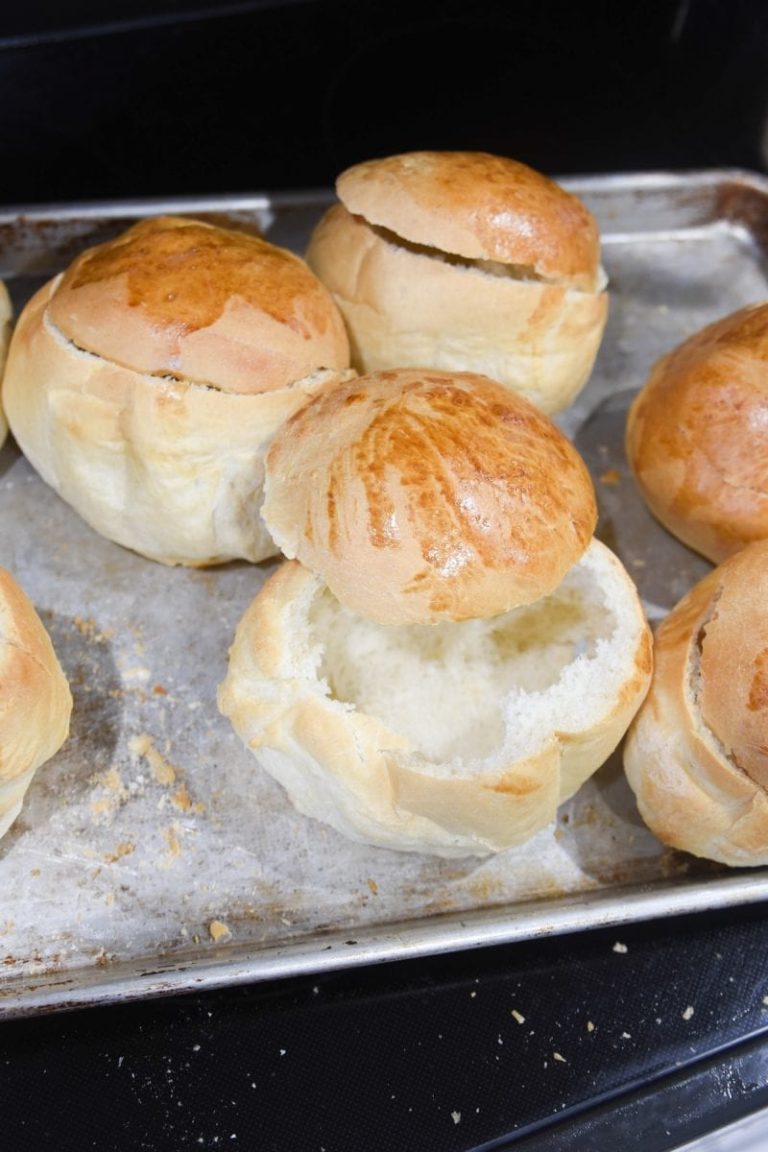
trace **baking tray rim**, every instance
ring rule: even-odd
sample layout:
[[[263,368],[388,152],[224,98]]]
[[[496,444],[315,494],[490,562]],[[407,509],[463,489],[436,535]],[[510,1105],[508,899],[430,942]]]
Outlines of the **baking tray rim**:
[[[633,924],[685,914],[697,914],[768,901],[768,868],[734,870],[634,885],[623,885],[383,924],[320,931],[292,940],[262,944],[227,944],[212,951],[167,957],[160,955],[121,961],[111,959],[106,967],[16,974],[4,983],[0,976],[0,1020],[273,980],[519,942],[532,939]],[[298,190],[115,198],[0,206],[0,224],[131,218],[162,212],[267,212],[273,205],[285,208],[318,207],[335,199],[332,188]],[[728,183],[748,187],[768,198],[768,176],[748,169],[727,167],[687,171],[658,170],[557,177],[564,186],[581,193],[628,191],[642,193],[716,188]],[[676,234],[689,231],[685,225],[672,228]],[[608,226],[602,237],[612,236]],[[640,228],[639,237],[650,233]]]

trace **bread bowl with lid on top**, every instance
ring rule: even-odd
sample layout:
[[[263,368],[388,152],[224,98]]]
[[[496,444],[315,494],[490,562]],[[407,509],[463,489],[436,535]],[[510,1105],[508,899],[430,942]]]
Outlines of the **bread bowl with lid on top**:
[[[336,180],[337,202],[330,207],[314,229],[305,254],[308,263],[330,289],[345,318],[351,340],[353,365],[361,374],[393,367],[428,367],[479,372],[521,392],[545,412],[554,413],[567,407],[584,387],[591,374],[607,318],[608,299],[597,221],[581,200],[550,178],[511,158],[473,151],[418,151],[363,161],[343,171]]]
[[[717,565],[751,541],[768,538],[768,300],[741,308],[695,332],[655,363],[629,409],[626,430],[626,453],[636,485],[651,513],[672,535]]]
[[[0,836],[4,835],[20,812],[25,794],[38,768],[54,756],[67,739],[72,708],[72,699],[68,681],[56,655],[48,633],[31,601],[10,572],[0,567]]]
[[[247,232],[185,217],[161,216],[142,220],[112,240],[88,249],[38,291],[23,309],[12,338],[2,390],[7,417],[20,448],[42,476],[98,533],[161,563],[202,566],[239,558],[256,562],[276,552],[259,515],[264,452],[277,426],[303,403],[322,379],[348,370],[349,348],[343,321],[327,290],[297,255]]]
[[[9,294],[4,282],[0,281],[0,380],[1,382],[7,355],[7,349],[11,334],[13,310]],[[0,448],[5,441],[8,433],[8,426],[0,397]]]
[[[617,745],[646,691],[651,669],[650,633],[634,584],[616,556],[594,537],[596,503],[589,474],[574,447],[542,412],[497,382],[474,374],[401,369],[322,388],[278,433],[267,456],[264,517],[286,557],[258,593],[238,624],[218,705],[260,764],[280,782],[299,811],[328,823],[347,837],[388,848],[450,856],[487,855],[525,841],[553,820],[558,807],[601,765]]]
[[[624,767],[644,821],[662,842],[681,851],[729,865],[742,867],[768,864],[768,578],[768,539],[748,544],[711,571],[681,599],[659,625],[654,638],[655,666],[650,689],[630,728],[624,747]]]

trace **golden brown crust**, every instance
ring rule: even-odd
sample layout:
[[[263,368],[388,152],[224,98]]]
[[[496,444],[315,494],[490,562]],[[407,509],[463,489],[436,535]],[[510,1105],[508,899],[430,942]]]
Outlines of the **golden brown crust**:
[[[470,374],[402,369],[377,373],[323,389],[278,431],[267,457],[263,516],[281,551],[319,572],[337,597],[360,614],[385,623],[430,622],[490,616],[532,601],[552,590],[586,549],[597,521],[594,489],[583,459],[556,426],[530,403],[488,378]]]
[[[0,280],[0,383],[1,383],[7,355],[8,344],[10,339],[12,323],[12,305],[6,285]],[[0,447],[2,447],[8,432],[8,426],[1,400],[0,402]]]
[[[51,320],[64,336],[79,348],[137,372],[183,379],[231,392],[250,393],[285,387],[321,368],[341,369],[349,365],[348,342],[343,322],[325,287],[298,256],[257,236],[191,219],[165,215],[141,221],[113,240],[83,252],[67,269],[50,302]]]
[[[615,749],[646,692],[651,672],[650,633],[633,583],[616,557],[595,539],[549,601],[492,620],[397,629],[364,621],[334,601],[320,578],[296,561],[286,561],[270,577],[239,621],[218,706],[261,765],[282,784],[298,811],[326,822],[353,839],[390,848],[449,856],[484,855],[524,842],[554,819],[558,805],[575,793]]]
[[[278,552],[260,516],[265,451],[276,428],[303,404],[321,380],[334,373],[319,373],[290,387],[252,394],[227,393],[185,381],[153,378],[79,350],[55,329],[48,315],[48,302],[56,287],[52,280],[28,302],[16,325],[3,384],[3,400],[17,443],[44,480],[104,537],[162,563],[203,566],[240,558],[258,562]]]
[[[26,790],[36,769],[56,753],[68,735],[72,703],[69,687],[46,630],[30,600],[7,570],[0,568],[0,836],[4,833],[18,814]]]
[[[585,293],[566,286],[501,274],[475,265],[436,258],[391,241],[338,204],[329,209],[313,231],[306,260],[330,290],[348,326],[354,367],[363,374],[393,367],[423,367],[483,373],[522,394],[548,414],[565,409],[588,382],[607,320],[608,296],[606,292]]]
[[[768,302],[741,309],[697,332],[657,363],[629,409],[625,450],[637,484],[651,512],[676,537],[717,564],[752,540],[768,538]]]
[[[650,691],[630,730],[624,752],[625,768],[644,820],[663,842],[693,854],[737,866],[768,864],[768,618],[764,610],[768,595],[768,541],[758,541],[742,549],[706,576],[675,607],[660,625],[655,636],[655,669]]]
[[[418,151],[365,161],[342,172],[336,182],[338,197],[350,212],[409,241],[469,259],[491,260],[531,269],[538,276],[587,291],[596,290],[600,261],[599,232],[594,218],[581,201],[546,176],[515,160],[483,152],[461,151]]]
[[[169,564],[212,565],[238,558],[258,562],[278,552],[260,516],[264,451],[279,424],[299,407],[322,379],[348,370],[349,346],[343,320],[327,289],[298,257],[255,236],[190,219],[166,216],[143,220],[113,240],[82,253],[63,274],[50,280],[24,307],[12,339],[2,389],[5,412],[19,446],[43,478],[100,534],[149,558]]]

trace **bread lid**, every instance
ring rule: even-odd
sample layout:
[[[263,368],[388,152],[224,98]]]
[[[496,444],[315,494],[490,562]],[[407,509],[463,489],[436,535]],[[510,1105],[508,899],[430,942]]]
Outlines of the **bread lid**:
[[[548,594],[584,552],[592,537],[597,515],[594,488],[584,461],[562,432],[527,400],[485,376],[417,369],[397,369],[370,374],[322,389],[278,430],[266,459],[265,498],[261,513],[275,542],[287,557],[296,558],[321,576],[338,599],[359,614],[383,623],[424,623],[492,616]]]
[[[114,239],[87,250],[75,259],[59,282],[49,305],[49,318],[66,338],[83,350],[142,373],[174,377],[236,393],[253,393],[287,386],[322,368],[342,369],[349,365],[348,341],[343,321],[328,291],[300,257],[257,236],[183,217],[161,216],[141,221]]]
[[[595,291],[601,282],[599,229],[595,220],[582,201],[551,179],[520,162],[501,156],[475,151],[418,151],[365,161],[343,171],[336,180],[337,195],[350,213],[364,217],[368,223],[391,231],[401,239],[471,260],[488,260],[513,265],[535,277],[558,282],[587,291]]]

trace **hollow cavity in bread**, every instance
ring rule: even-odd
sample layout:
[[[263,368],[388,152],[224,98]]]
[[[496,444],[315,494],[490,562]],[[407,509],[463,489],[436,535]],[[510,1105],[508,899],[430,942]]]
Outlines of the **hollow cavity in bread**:
[[[239,623],[218,705],[261,765],[281,783],[299,811],[328,823],[350,838],[391,848],[450,856],[485,855],[525,841],[553,819],[558,808],[612,753],[645,694],[651,670],[650,635],[633,583],[615,556],[595,540],[557,589],[537,604],[490,619],[433,625],[380,626],[339,605],[320,578],[295,561],[286,561],[267,582]]]

